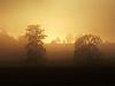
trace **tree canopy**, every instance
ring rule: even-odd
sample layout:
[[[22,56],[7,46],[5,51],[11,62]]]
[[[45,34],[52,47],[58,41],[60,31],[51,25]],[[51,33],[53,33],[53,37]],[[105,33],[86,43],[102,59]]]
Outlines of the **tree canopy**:
[[[35,63],[39,63],[44,55],[45,53],[45,49],[43,45],[44,44],[42,40],[45,39],[46,35],[45,36],[43,32],[44,32],[43,28],[42,30],[39,25],[29,25],[26,30],[26,33],[27,43],[26,47],[28,59],[29,61]]]
[[[86,63],[90,62],[94,62],[92,61],[95,60],[99,58],[100,56],[100,52],[99,48],[102,43],[103,43],[101,38],[98,36],[90,34],[86,35],[85,35],[77,39],[75,43],[75,58],[78,62],[82,62],[85,61]]]

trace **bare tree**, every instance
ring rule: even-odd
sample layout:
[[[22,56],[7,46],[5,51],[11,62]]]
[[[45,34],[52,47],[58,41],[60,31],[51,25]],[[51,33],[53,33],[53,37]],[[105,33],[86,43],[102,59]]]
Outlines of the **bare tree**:
[[[39,25],[29,25],[26,30],[27,45],[26,46],[28,60],[29,62],[34,64],[39,63],[41,62],[42,58],[44,55],[46,51],[43,45],[44,44],[42,40],[45,39],[46,35],[45,36],[43,32],[45,31],[41,29]]]
[[[97,62],[98,58],[99,59],[101,55],[99,48],[102,43],[102,42],[101,38],[95,35],[89,34],[87,35],[85,35],[77,39],[75,43],[75,61],[76,61],[80,64],[82,64],[82,62],[84,63],[88,63],[86,64]]]

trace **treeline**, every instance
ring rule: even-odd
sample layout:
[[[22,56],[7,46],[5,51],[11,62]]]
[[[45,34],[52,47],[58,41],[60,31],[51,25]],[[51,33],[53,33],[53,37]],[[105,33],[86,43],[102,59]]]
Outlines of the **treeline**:
[[[10,65],[10,64],[14,65],[18,64],[19,65],[35,65],[33,66],[43,65],[44,63],[48,63],[47,57],[47,52],[48,52],[43,42],[43,38],[44,39],[48,36],[44,34],[44,30],[39,27],[41,26],[37,25],[30,25],[28,26],[27,26],[25,35],[22,36],[17,39],[13,38],[14,37],[9,36],[7,32],[1,30],[0,35],[0,63],[1,65],[6,64]],[[72,58],[72,65],[77,66],[86,65],[90,66],[105,65],[114,65],[115,59],[114,51],[113,53],[109,53],[107,47],[104,47],[104,45],[111,45],[109,44],[105,44],[102,39],[98,36],[91,34],[86,34],[88,35],[84,35],[76,39],[74,44],[74,49],[73,54],[71,60]],[[52,48],[54,52],[57,49],[53,48]],[[55,59],[55,52],[53,56]],[[67,53],[65,52],[60,52],[63,53]],[[111,52],[113,51],[111,50],[110,50]],[[65,45],[64,43],[63,45]],[[107,50],[104,50],[105,49]]]
[[[3,65],[1,64],[6,64],[11,62],[15,62],[16,63],[20,61],[21,60],[25,59],[26,54],[25,56],[25,54],[23,37],[21,37],[17,40],[13,37],[10,36],[10,34],[9,36],[7,32],[1,31],[0,34],[0,64]]]

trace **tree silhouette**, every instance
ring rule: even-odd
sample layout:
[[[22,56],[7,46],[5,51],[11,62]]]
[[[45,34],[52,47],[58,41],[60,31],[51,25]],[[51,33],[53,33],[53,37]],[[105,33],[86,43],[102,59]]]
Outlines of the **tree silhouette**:
[[[42,30],[39,25],[29,25],[26,30],[27,45],[26,46],[28,61],[29,62],[35,64],[37,64],[41,62],[42,58],[44,55],[46,50],[45,49],[43,45],[44,44],[42,40],[45,39],[46,35],[45,36],[43,32],[44,32],[43,28]]]
[[[57,44],[61,43],[61,41],[59,37],[55,38],[57,39],[51,41],[51,44]]]
[[[102,42],[101,38],[95,35],[89,34],[87,35],[85,35],[77,39],[75,43],[75,61],[77,61],[77,63],[82,64],[82,62],[88,64],[90,64],[91,62],[91,64],[96,62],[96,65],[98,61],[96,60],[99,60],[101,55],[101,53],[99,49],[99,48],[102,43]]]
[[[73,40],[73,35],[72,34],[68,34],[66,37],[66,43],[71,44]]]
[[[62,40],[58,37],[54,40],[58,43],[62,42],[60,41]]]

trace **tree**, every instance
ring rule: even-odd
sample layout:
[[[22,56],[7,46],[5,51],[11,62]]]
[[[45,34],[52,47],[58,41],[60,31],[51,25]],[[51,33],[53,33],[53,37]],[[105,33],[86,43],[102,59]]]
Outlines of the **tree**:
[[[56,43],[61,43],[61,39],[58,37],[55,39]]]
[[[102,41],[100,37],[95,35],[89,34],[87,35],[85,35],[77,39],[75,43],[75,61],[80,64],[82,64],[82,62],[87,64],[94,63],[96,62],[97,64],[97,59],[98,61],[101,55],[101,53],[99,49],[99,48],[102,43]]]
[[[57,39],[51,41],[51,44],[57,44],[61,43],[61,41],[59,37],[55,38]]]
[[[5,29],[0,28],[0,54],[1,60],[0,58],[0,63],[4,63],[8,61],[10,62],[11,60],[12,62],[15,61],[15,62],[20,60],[21,57],[19,56],[20,54],[19,55],[20,51],[19,53],[20,48],[17,40],[13,37],[9,35]]]
[[[26,30],[27,45],[26,46],[28,61],[31,63],[36,64],[41,62],[43,56],[44,56],[46,51],[43,45],[44,44],[42,40],[45,39],[46,35],[45,36],[43,32],[44,32],[43,28],[42,30],[39,25],[29,25]]]
[[[70,44],[71,42],[72,44],[73,39],[73,35],[72,34],[68,34],[66,37],[66,43]]]

